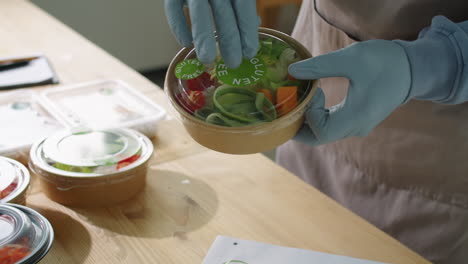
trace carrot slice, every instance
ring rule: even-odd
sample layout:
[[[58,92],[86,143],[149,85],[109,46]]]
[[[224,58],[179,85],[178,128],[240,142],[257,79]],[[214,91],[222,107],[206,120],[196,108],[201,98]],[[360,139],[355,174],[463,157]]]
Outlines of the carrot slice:
[[[288,113],[292,110],[298,105],[297,92],[297,87],[295,86],[285,86],[277,88],[277,92],[276,96],[277,102],[276,107],[278,115],[280,116],[284,115]]]
[[[270,90],[266,89],[260,89],[256,91],[259,93],[263,93],[267,99],[269,99],[274,105],[274,99],[272,94]]]

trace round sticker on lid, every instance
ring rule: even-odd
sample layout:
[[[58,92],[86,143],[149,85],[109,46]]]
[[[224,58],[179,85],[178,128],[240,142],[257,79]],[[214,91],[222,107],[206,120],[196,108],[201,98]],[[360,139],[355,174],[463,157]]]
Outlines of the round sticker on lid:
[[[201,75],[204,71],[204,65],[197,59],[188,59],[182,61],[178,63],[175,69],[175,74],[178,79],[189,80],[189,79],[193,79]]]
[[[236,86],[247,86],[252,85],[256,83],[264,77],[266,73],[266,66],[262,59],[255,57],[251,59],[244,59],[239,67],[234,69],[229,68],[225,65],[223,61],[216,65],[216,70],[217,78],[222,82],[229,85]]]

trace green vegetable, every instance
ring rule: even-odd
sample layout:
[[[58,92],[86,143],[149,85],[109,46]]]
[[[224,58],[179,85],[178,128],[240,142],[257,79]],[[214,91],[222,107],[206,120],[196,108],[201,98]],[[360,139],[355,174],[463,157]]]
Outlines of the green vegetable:
[[[279,58],[282,53],[287,49],[293,50],[287,47],[289,46],[285,43],[281,41],[274,41],[273,47],[271,52],[271,56],[274,57]]]
[[[58,169],[71,172],[86,173],[92,173],[96,167],[86,167],[74,166],[61,163],[56,162],[53,166],[54,167]]]
[[[270,100],[266,98],[265,94],[261,93],[257,93],[257,96],[255,102],[256,107],[259,112],[263,115],[263,119],[266,121],[272,121],[277,118],[277,115],[275,107]]]
[[[296,53],[293,49],[289,48],[287,48],[283,50],[279,58],[279,64],[287,68],[289,65],[300,60]]]
[[[212,113],[207,117],[205,121],[208,123],[214,124],[217,125],[233,127],[241,126],[245,126],[247,124],[234,120],[230,119],[226,117],[219,113]]]
[[[286,49],[282,49],[282,51],[277,61],[274,65],[270,65],[267,69],[266,79],[268,79],[272,82],[279,82],[284,79],[287,78],[288,70],[288,66],[293,63],[299,61],[299,59],[296,54],[296,53],[293,49],[289,48],[284,48]]]
[[[259,121],[259,117],[255,115],[256,110],[255,103],[256,93],[250,90],[242,88],[232,87],[225,87],[219,87],[215,92],[213,100],[215,107],[224,115],[233,119],[243,122],[251,123]]]
[[[210,114],[214,113],[213,109],[207,108],[203,108],[195,111],[194,114],[197,118],[204,120],[206,120],[206,119]]]

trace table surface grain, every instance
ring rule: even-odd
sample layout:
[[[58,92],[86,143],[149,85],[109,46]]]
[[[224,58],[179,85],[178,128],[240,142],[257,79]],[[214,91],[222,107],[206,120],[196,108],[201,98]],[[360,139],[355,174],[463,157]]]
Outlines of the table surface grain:
[[[27,198],[27,205],[36,209],[49,219],[55,231],[55,241],[51,250],[41,263],[153,263],[176,264],[201,263],[217,234],[270,243],[398,264],[429,263],[412,251],[266,158],[259,154],[238,156],[217,153],[204,148],[192,140],[176,119],[169,119],[159,123],[157,136],[153,141],[155,145],[155,154],[150,165],[145,190],[136,198],[114,207],[87,209],[65,207],[50,200],[42,192],[35,180]],[[43,53],[49,58],[63,85],[100,79],[120,79],[142,92],[157,103],[168,109],[164,94],[161,89],[36,6],[26,0],[1,0],[0,5],[0,35],[2,39],[0,55],[4,56]],[[46,89],[53,86],[43,86],[31,89]]]

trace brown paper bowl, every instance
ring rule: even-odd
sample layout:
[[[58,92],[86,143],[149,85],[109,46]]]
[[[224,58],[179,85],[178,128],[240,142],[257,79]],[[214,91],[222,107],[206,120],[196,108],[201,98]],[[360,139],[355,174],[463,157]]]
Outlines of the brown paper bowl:
[[[165,90],[171,104],[176,113],[179,117],[185,128],[194,140],[206,147],[216,151],[232,154],[249,154],[261,152],[272,149],[284,143],[294,137],[304,122],[304,113],[306,108],[317,88],[317,80],[309,81],[310,88],[308,93],[303,100],[294,110],[283,116],[271,122],[261,124],[242,127],[229,127],[219,126],[207,123],[193,116],[182,108],[177,102],[174,93],[179,84],[178,80],[174,74],[175,67],[181,61],[191,52],[192,48],[183,48],[172,61],[167,72],[165,82]],[[278,38],[284,41],[297,51],[298,55],[303,59],[311,58],[310,52],[300,43],[288,35],[275,30],[263,28],[259,28],[260,34],[270,35]]]
[[[150,140],[139,133],[144,143],[141,156],[139,160],[124,168],[120,171],[103,174],[84,174],[60,170],[49,165],[47,163],[42,156],[42,145],[45,139],[34,144],[31,149],[29,167],[34,174],[37,175],[42,189],[46,196],[52,200],[64,205],[78,207],[90,207],[111,206],[130,199],[142,192],[145,186],[148,164],[153,154],[154,149]]]
[[[42,190],[48,198],[61,204],[69,206],[82,207],[90,207],[111,206],[130,199],[142,191],[145,185],[147,169],[147,161],[145,163],[130,171],[101,177],[75,178],[57,174],[53,174],[38,167],[35,168],[35,172],[40,175],[39,180]]]

